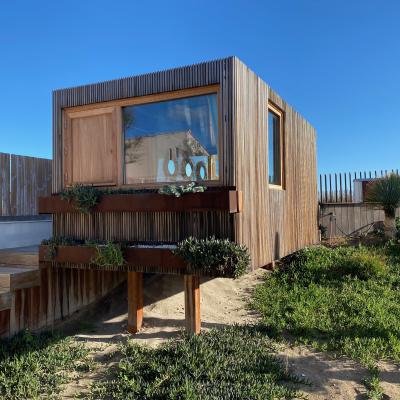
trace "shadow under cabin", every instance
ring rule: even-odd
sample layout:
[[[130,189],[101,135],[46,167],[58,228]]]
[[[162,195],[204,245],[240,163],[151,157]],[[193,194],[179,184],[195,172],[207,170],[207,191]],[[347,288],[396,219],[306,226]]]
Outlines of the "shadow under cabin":
[[[43,269],[71,271],[86,270],[92,274],[91,285],[102,282],[101,274],[115,274],[128,281],[128,330],[133,333],[141,329],[143,314],[143,273],[182,274],[185,297],[186,329],[192,333],[200,332],[200,276],[219,276],[217,271],[197,269],[174,251],[176,244],[190,237],[225,239],[247,247],[251,260],[248,270],[270,266],[278,259],[318,240],[317,211],[316,142],[315,129],[235,56],[224,59],[132,77],[54,91],[53,96],[53,167],[52,196],[39,199],[40,212],[53,214],[53,237],[74,239],[79,243],[87,242],[124,243],[124,263],[105,266],[92,261],[97,252],[95,247],[59,243],[53,258],[49,259],[49,245],[40,247],[40,263]],[[95,188],[102,193],[93,208],[86,213],[61,196],[67,189],[86,186]],[[166,185],[186,185],[192,182],[207,188],[204,192],[182,194],[178,197],[159,194],[158,190]],[[83,281],[75,281],[76,290],[90,290]],[[74,277],[66,272],[67,286]]]

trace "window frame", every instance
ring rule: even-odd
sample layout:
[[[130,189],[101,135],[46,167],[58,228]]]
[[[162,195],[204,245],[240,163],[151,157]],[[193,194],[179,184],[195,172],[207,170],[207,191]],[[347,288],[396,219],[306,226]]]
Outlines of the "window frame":
[[[270,130],[269,121],[269,112],[273,113],[279,117],[280,132],[279,133],[280,147],[279,145],[280,152],[279,157],[280,155],[280,171],[279,169],[280,177],[280,185],[269,183],[269,170],[268,173],[268,187],[272,189],[279,190],[285,190],[285,163],[284,159],[285,151],[284,128],[285,124],[284,125],[285,114],[283,110],[275,104],[269,100],[267,110],[267,136],[268,134],[267,140],[269,141]],[[268,160],[267,165],[269,165],[269,150],[268,153]]]
[[[217,94],[218,130],[218,179],[214,180],[203,180],[197,182],[209,186],[221,186],[223,179],[224,162],[222,120],[220,90],[220,84],[201,86],[201,87],[165,92],[161,93],[111,101],[68,108],[63,109],[63,119],[66,119],[75,113],[86,112],[109,107],[115,107],[117,117],[115,122],[117,135],[118,147],[118,153],[117,157],[118,165],[118,182],[113,185],[97,185],[106,187],[110,186],[118,188],[159,188],[167,184],[182,184],[192,182],[190,181],[166,182],[132,183],[130,184],[125,183],[125,135],[123,130],[122,111],[122,107],[160,102],[165,101],[199,96],[209,94]]]

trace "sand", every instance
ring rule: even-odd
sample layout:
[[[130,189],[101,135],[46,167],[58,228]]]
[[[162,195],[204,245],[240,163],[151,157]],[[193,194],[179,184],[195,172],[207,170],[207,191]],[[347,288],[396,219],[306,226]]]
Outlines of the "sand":
[[[132,337],[139,343],[150,346],[156,346],[166,340],[177,336],[184,328],[184,312],[183,277],[171,275],[153,275],[145,277],[144,288],[144,320],[143,329],[133,337],[126,332],[127,315],[126,310],[126,287],[119,288],[98,304],[84,312],[78,313],[72,320],[62,326],[67,332],[74,333],[78,327],[87,327],[87,332],[76,335],[77,340],[82,341],[91,348],[95,359],[98,363],[98,368],[65,387],[64,399],[72,399],[77,392],[85,391],[92,382],[102,378],[109,369],[118,361],[112,355],[118,344]],[[301,386],[301,390],[309,395],[309,400],[348,399],[365,399],[365,388],[361,380],[367,376],[367,371],[355,362],[344,358],[334,359],[327,354],[315,352],[306,347],[296,347],[284,346],[279,354],[287,366],[311,382],[311,386]],[[234,324],[252,323],[257,322],[259,316],[250,310],[247,305],[253,289],[267,271],[259,270],[237,280],[217,279],[202,281],[201,288],[201,307],[202,329],[218,328]],[[400,400],[400,367],[387,363],[380,364],[382,372],[381,377],[386,399]]]

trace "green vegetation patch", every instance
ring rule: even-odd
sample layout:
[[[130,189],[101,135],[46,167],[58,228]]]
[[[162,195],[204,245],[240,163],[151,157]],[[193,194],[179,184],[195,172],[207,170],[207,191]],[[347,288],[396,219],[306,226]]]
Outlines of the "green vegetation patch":
[[[102,195],[134,194],[155,193],[180,197],[185,194],[190,193],[197,193],[206,191],[206,186],[197,185],[194,181],[186,185],[167,185],[159,189],[128,189],[130,188],[120,189],[98,188],[94,186],[90,185],[75,184],[67,188],[60,193],[61,199],[66,200],[72,204],[77,211],[88,214],[92,212],[93,208],[98,204]]]
[[[61,199],[70,201],[78,211],[88,214],[95,207],[99,200],[99,197],[101,193],[98,189],[92,186],[85,186],[80,184],[76,184],[60,193]]]
[[[148,348],[137,345],[132,341],[120,347],[122,358],[116,370],[114,379],[95,384],[91,391],[90,399],[112,399],[116,400],[141,399],[163,400],[170,399],[200,400],[259,399],[283,399],[304,398],[293,388],[293,384],[300,383],[300,379],[286,370],[280,360],[273,354],[276,346],[262,331],[255,328],[237,326],[219,330],[215,330],[196,336],[186,336],[169,342],[157,348]]]
[[[226,276],[236,278],[244,274],[249,266],[250,262],[250,258],[248,250],[245,245],[239,245],[226,239],[217,239],[213,237],[205,239],[199,239],[191,237],[179,242],[174,253],[182,257],[195,271],[200,270],[210,275]]]
[[[122,267],[126,262],[123,255],[123,251],[120,244],[111,242],[108,242],[104,245],[95,245],[97,251],[96,254],[91,261],[91,263],[95,264],[104,268],[109,268],[117,266]]]
[[[159,189],[158,192],[159,194],[170,195],[177,197],[181,197],[183,194],[192,193],[197,193],[204,192],[207,188],[204,186],[198,185],[197,186],[195,182],[192,182],[186,185],[166,185]]]
[[[379,248],[351,247],[328,248],[321,246],[302,250],[286,260],[282,269],[276,271],[266,278],[265,282],[255,290],[252,306],[262,314],[264,324],[278,336],[287,333],[302,343],[311,344],[319,350],[329,350],[349,356],[360,361],[372,369],[376,360],[385,359],[400,361],[400,245],[392,243]]]
[[[89,370],[90,362],[87,357],[88,351],[84,346],[69,338],[65,338],[49,333],[43,333],[38,336],[26,331],[9,340],[1,340],[0,345],[0,398],[6,400],[20,400],[45,398],[49,399],[55,399],[60,397],[61,385],[71,380],[73,374]]]

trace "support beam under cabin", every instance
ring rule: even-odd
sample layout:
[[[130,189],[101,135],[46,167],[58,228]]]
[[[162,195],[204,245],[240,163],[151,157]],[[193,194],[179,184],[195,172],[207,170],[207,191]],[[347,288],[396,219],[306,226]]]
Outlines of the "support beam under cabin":
[[[187,333],[192,334],[196,334],[200,333],[201,326],[200,309],[200,280],[199,276],[189,275],[184,275],[184,286],[185,308],[186,329]]]
[[[128,272],[127,280],[128,284],[128,326],[127,328],[130,333],[135,334],[141,329],[143,320],[143,272]]]

